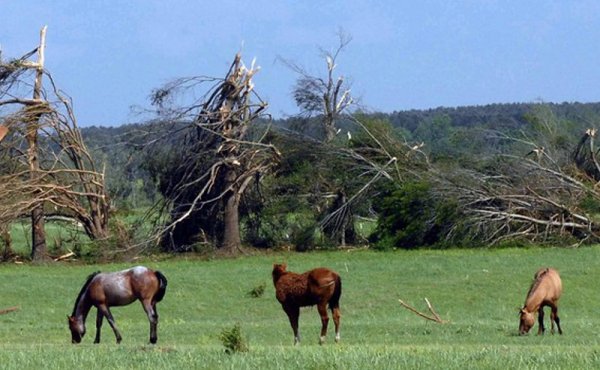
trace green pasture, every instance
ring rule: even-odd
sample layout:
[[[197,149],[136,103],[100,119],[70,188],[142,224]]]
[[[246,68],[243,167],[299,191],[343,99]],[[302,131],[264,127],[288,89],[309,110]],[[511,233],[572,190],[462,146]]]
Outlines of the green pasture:
[[[0,367],[4,369],[75,368],[106,369],[161,368],[252,369],[455,369],[600,368],[600,246],[575,249],[518,249],[373,252],[366,250],[328,252],[267,254],[229,259],[200,260],[192,257],[160,258],[103,265],[56,264],[41,266],[0,264],[0,309],[19,305],[21,310],[0,316]],[[139,304],[112,309],[124,341],[117,346],[110,328],[105,322],[101,345],[92,344],[95,331],[95,311],[88,317],[86,337],[81,345],[71,345],[65,317],[71,313],[76,296],[87,275],[96,270],[118,270],[140,263],[161,270],[169,280],[166,297],[158,306],[160,317],[158,345],[148,345],[148,322]],[[287,318],[275,299],[269,272],[274,261],[286,261],[291,271],[303,271],[316,266],[328,266],[338,271],[343,278],[341,343],[334,344],[332,325],[325,346],[317,345],[320,324],[316,308],[302,309],[300,320],[301,344],[295,348]],[[539,266],[555,266],[562,274],[564,290],[559,313],[565,335],[517,336],[518,308],[523,302],[534,273]],[[222,330],[231,328],[238,323],[249,344],[249,352],[227,355],[218,337]],[[422,319],[400,306],[399,298],[426,312],[425,296],[448,324],[439,324]],[[264,296],[252,299],[247,293],[261,284],[267,284]]]

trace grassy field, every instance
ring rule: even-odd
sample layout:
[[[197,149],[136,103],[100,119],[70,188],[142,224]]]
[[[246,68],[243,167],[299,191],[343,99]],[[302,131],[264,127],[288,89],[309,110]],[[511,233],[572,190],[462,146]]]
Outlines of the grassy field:
[[[123,336],[121,345],[115,345],[114,335],[106,323],[103,328],[103,343],[93,346],[95,312],[91,314],[87,324],[88,333],[81,345],[71,345],[65,316],[71,313],[76,296],[87,275],[96,270],[110,271],[130,267],[132,263],[88,266],[63,264],[44,266],[0,265],[0,308],[19,305],[21,310],[0,316],[0,367],[4,369],[75,368],[127,369],[131,368],[284,369],[360,369],[421,368],[426,369],[505,368],[600,368],[600,316],[597,311],[600,303],[600,246],[575,249],[525,249],[374,252],[365,250],[260,255],[233,259],[203,260],[189,258],[136,261],[160,270],[170,279],[165,300],[157,305],[160,314],[159,341],[156,346],[148,346],[148,322],[139,304],[112,309]],[[342,311],[342,342],[334,344],[331,326],[327,343],[322,346],[317,345],[320,322],[315,308],[302,309],[300,320],[301,344],[295,348],[287,318],[275,299],[270,274],[272,262],[286,260],[291,271],[301,271],[318,266],[328,266],[338,271],[343,278]],[[517,336],[518,313],[536,268],[547,265],[555,266],[562,274],[564,290],[559,312],[565,335]],[[249,344],[249,352],[227,355],[219,338],[222,330],[231,328],[238,323]],[[423,297],[428,298],[442,317],[451,322],[443,325],[423,320],[399,305],[399,298],[426,312]],[[267,284],[264,296],[252,299],[247,293],[260,284]]]

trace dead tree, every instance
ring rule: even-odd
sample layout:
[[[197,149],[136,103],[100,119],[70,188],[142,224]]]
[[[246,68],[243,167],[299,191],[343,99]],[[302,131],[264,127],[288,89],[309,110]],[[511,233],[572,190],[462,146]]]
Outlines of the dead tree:
[[[310,73],[304,68],[293,62],[282,58],[280,58],[290,69],[299,75],[295,85],[292,90],[293,97],[303,116],[310,117],[317,114],[324,131],[325,142],[331,142],[335,137],[338,132],[337,122],[343,114],[354,102],[351,93],[350,86],[343,76],[336,77],[334,72],[337,66],[337,59],[346,46],[351,42],[352,38],[341,31],[338,33],[339,43],[336,49],[332,52],[321,50],[325,60],[327,71],[325,77],[316,76]]]
[[[6,129],[6,135],[0,144],[4,159],[9,165],[0,172],[0,182],[4,185],[0,190],[0,197],[5,200],[0,207],[0,224],[7,224],[27,213],[32,214],[32,260],[46,258],[44,226],[44,205],[54,208],[56,212],[78,220],[89,237],[95,239],[108,236],[109,201],[104,185],[104,174],[97,170],[93,158],[86,147],[78,127],[69,99],[60,92],[50,74],[43,68],[45,41],[45,26],[42,31],[40,47],[18,59],[6,62],[0,61],[0,125]],[[24,98],[28,91],[27,74],[32,71],[35,75],[32,99]],[[37,52],[39,56],[38,62],[32,63],[27,59]],[[44,89],[43,81],[50,87]]]
[[[38,57],[37,62],[29,62],[25,56],[16,61],[3,65],[0,74],[1,79],[0,82],[8,82],[10,88],[16,82],[10,78],[19,69],[31,69],[35,71],[35,79],[33,87],[32,100],[8,99],[0,103],[4,104],[18,104],[25,105],[30,112],[34,112],[25,123],[26,129],[25,135],[27,143],[27,161],[29,168],[29,177],[34,183],[40,175],[39,170],[38,127],[41,116],[41,110],[35,109],[44,104],[41,99],[42,97],[42,81],[43,77],[46,27],[44,26],[40,33],[40,44],[30,55],[37,51]],[[44,221],[44,205],[43,201],[36,201],[31,205],[32,247],[31,256],[33,260],[41,260],[47,258]],[[6,123],[4,126],[4,136],[9,131]],[[36,197],[39,198],[39,192],[36,191]]]
[[[273,145],[263,142],[265,135],[253,138],[249,133],[256,119],[262,115],[267,106],[254,91],[252,79],[259,69],[252,66],[248,69],[237,54],[224,80],[202,77],[177,80],[154,92],[152,100],[162,114],[160,119],[164,127],[174,127],[168,123],[184,122],[184,133],[178,144],[179,150],[163,175],[161,190],[167,202],[162,209],[170,212],[170,220],[160,232],[163,248],[170,250],[177,250],[198,242],[210,242],[216,244],[226,253],[234,253],[241,247],[239,206],[241,199],[251,183],[258,180],[276,164],[279,153]],[[183,107],[168,106],[170,99],[179,92],[198,87],[209,82],[217,82],[204,96],[202,101],[195,101]]]

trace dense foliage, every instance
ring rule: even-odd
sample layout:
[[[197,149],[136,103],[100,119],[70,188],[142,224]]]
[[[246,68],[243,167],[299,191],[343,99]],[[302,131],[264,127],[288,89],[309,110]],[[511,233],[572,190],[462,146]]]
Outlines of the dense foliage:
[[[379,216],[377,227],[371,238],[377,249],[390,249],[395,248],[412,249],[424,246],[441,247],[453,246],[464,241],[449,237],[451,231],[460,221],[460,215],[456,202],[449,199],[437,199],[431,189],[430,185],[424,182],[407,182],[397,186],[393,185],[374,202],[374,206]]]

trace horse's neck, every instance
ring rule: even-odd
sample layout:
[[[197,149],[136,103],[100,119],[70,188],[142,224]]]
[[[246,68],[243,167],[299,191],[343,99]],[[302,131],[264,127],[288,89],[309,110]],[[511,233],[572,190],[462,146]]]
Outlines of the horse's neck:
[[[534,312],[538,310],[541,304],[543,299],[542,294],[539,289],[540,281],[536,281],[532,287],[526,299],[525,305],[525,309],[529,312]]]
[[[79,300],[76,305],[74,315],[75,317],[84,321],[84,323],[90,310],[92,306],[92,305],[89,298],[88,297],[88,292],[86,291],[79,299]]]

